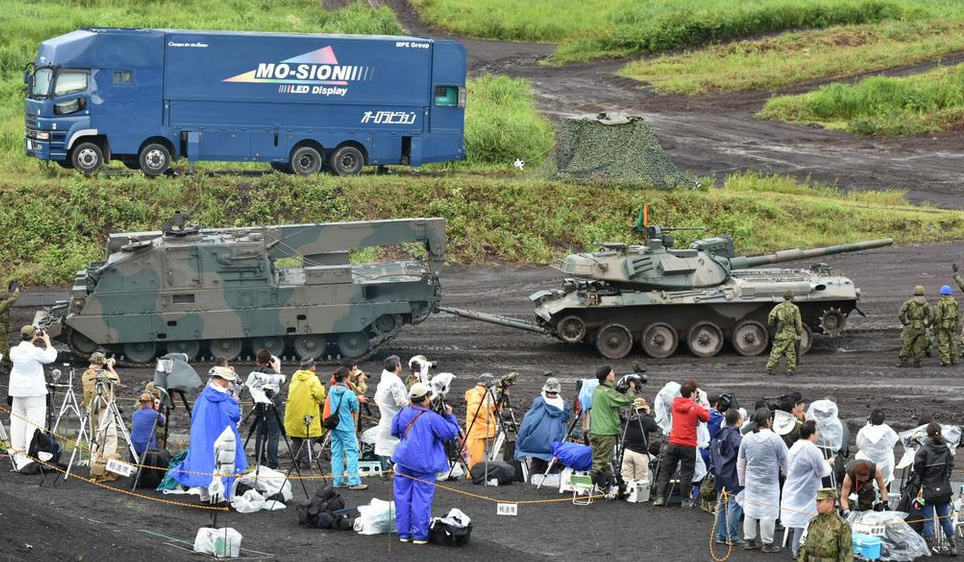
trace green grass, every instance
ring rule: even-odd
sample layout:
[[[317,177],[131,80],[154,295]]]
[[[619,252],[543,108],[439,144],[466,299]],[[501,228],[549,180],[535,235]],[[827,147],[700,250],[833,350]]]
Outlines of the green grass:
[[[901,78],[871,77],[854,84],[835,83],[826,85],[813,92],[804,94],[771,98],[760,113],[761,117],[799,123],[813,123],[858,134],[891,136],[916,134],[958,128],[964,123],[964,64],[951,67],[941,67],[922,74]]]
[[[140,175],[86,178],[57,173],[0,174],[0,190],[12,204],[0,208],[0,228],[6,240],[0,251],[6,274],[31,283],[65,283],[90,262],[103,258],[103,244],[109,232],[156,229],[176,208],[188,212],[208,227],[323,221],[361,220],[418,216],[440,216],[447,219],[447,234],[452,240],[447,258],[454,263],[550,263],[560,240],[574,248],[592,248],[592,242],[606,240],[633,241],[628,229],[642,205],[649,205],[653,218],[663,224],[706,227],[704,233],[680,232],[681,245],[693,238],[727,232],[734,235],[740,252],[755,253],[788,247],[824,245],[891,235],[901,243],[947,240],[964,236],[964,212],[913,207],[898,193],[848,195],[825,185],[808,186],[787,178],[744,174],[733,175],[721,189],[665,191],[614,188],[531,179],[497,178],[467,174],[422,177],[369,175],[353,178],[322,176],[304,178],[280,174],[165,177],[150,181]]]
[[[838,78],[932,60],[942,55],[964,50],[964,20],[931,20],[927,21],[895,21],[782,34],[777,36],[729,43],[694,52],[639,60],[629,64],[619,74],[626,77],[649,83],[656,92],[692,95],[747,90],[763,90],[783,87],[826,78]]]
[[[510,166],[517,157],[529,161],[538,161],[544,157],[554,144],[554,130],[551,123],[536,111],[528,84],[523,80],[500,76],[486,75],[469,81],[466,114],[466,152],[469,165],[490,164]]]
[[[602,57],[621,57],[636,54],[651,54],[687,48],[699,47],[781,31],[904,20],[930,19],[961,14],[963,6],[957,0],[703,0],[699,2],[676,0],[624,0],[569,2],[557,0],[534,0],[524,3],[507,0],[412,0],[423,20],[431,25],[466,35],[488,38],[562,43],[552,59],[556,62],[584,61]]]

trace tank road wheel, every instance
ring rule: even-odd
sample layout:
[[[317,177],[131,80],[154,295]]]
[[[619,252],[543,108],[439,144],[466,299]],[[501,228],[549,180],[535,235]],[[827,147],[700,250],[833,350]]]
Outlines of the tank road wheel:
[[[325,353],[327,346],[327,341],[325,337],[320,335],[297,335],[293,341],[293,346],[296,353],[300,359],[313,358],[317,358]]]
[[[832,307],[823,311],[819,320],[819,325],[823,333],[832,336],[837,336],[841,335],[845,328],[847,317],[840,308]]]
[[[69,342],[70,347],[79,354],[84,355],[90,355],[98,349],[98,344],[89,338],[77,331],[71,331]]]
[[[130,361],[136,363],[147,363],[154,359],[156,352],[156,344],[153,342],[136,342],[123,344],[123,355]]]
[[[800,355],[804,355],[808,353],[812,346],[813,338],[813,334],[811,329],[808,325],[804,324],[803,327],[803,332],[801,336],[800,347]]]
[[[252,351],[256,353],[259,350],[263,348],[268,349],[272,355],[279,356],[284,352],[284,338],[277,336],[263,336],[250,338]]]
[[[757,321],[747,320],[737,325],[734,329],[731,337],[731,341],[735,350],[741,355],[746,356],[758,356],[766,350],[768,343],[768,333],[765,327]]]
[[[147,176],[154,177],[164,174],[170,167],[172,160],[171,153],[165,145],[158,143],[150,143],[141,150],[138,157],[140,167]]]
[[[242,340],[238,339],[217,339],[211,341],[209,348],[214,357],[226,359],[230,361],[238,357],[242,350]]]
[[[350,332],[341,334],[337,337],[337,345],[342,356],[350,358],[356,358],[361,357],[370,350],[370,342],[367,334],[360,332]]]
[[[676,331],[669,324],[659,322],[648,325],[643,331],[641,344],[645,352],[650,356],[654,358],[665,358],[674,354],[678,344],[678,337]]]
[[[687,334],[687,345],[692,353],[698,357],[711,357],[717,354],[721,350],[723,343],[723,336],[720,328],[711,322],[697,322],[688,329]]]
[[[617,323],[611,323],[602,327],[597,334],[596,339],[596,346],[598,351],[605,357],[609,359],[619,359],[628,355],[632,348],[633,340],[632,335],[626,327]]]
[[[584,321],[578,317],[573,315],[564,318],[557,324],[556,331],[559,338],[566,343],[573,344],[583,341],[586,334],[586,326]]]
[[[197,340],[186,340],[184,341],[173,341],[167,343],[167,353],[181,353],[186,355],[189,361],[193,361],[198,355],[200,346]]]
[[[322,156],[317,149],[311,146],[300,146],[292,154],[289,166],[293,173],[304,176],[317,173],[321,170],[322,164]]]
[[[376,334],[381,335],[390,333],[400,328],[402,321],[400,315],[390,314],[384,314],[376,319],[372,326],[372,327]]]
[[[71,162],[74,168],[80,171],[86,175],[91,175],[97,172],[104,162],[103,152],[99,146],[91,142],[82,142],[72,149],[71,154]]]
[[[360,150],[354,146],[349,145],[340,147],[332,153],[329,163],[330,168],[333,173],[340,176],[355,175],[362,171],[364,164],[364,156]]]

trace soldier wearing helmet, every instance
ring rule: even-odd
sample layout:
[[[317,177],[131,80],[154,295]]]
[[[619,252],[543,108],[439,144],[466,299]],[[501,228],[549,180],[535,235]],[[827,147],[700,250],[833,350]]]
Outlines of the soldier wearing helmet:
[[[934,319],[941,366],[946,367],[955,364],[958,357],[956,339],[959,328],[959,318],[960,310],[958,302],[952,295],[952,288],[948,285],[943,285],[940,290],[941,297],[934,310]]]
[[[801,316],[799,309],[793,302],[793,291],[787,290],[784,296],[784,301],[775,306],[768,316],[768,323],[770,327],[776,329],[770,356],[766,366],[767,374],[772,376],[782,357],[786,355],[786,374],[790,376],[794,375],[797,367],[797,358],[798,342],[803,332],[803,328]]]
[[[898,367],[906,367],[908,358],[913,357],[915,367],[919,368],[926,348],[927,328],[932,322],[933,316],[932,309],[924,297],[924,288],[921,284],[914,287],[914,297],[904,302],[899,313],[899,319],[904,327],[901,333],[902,348],[899,355],[900,362]]]

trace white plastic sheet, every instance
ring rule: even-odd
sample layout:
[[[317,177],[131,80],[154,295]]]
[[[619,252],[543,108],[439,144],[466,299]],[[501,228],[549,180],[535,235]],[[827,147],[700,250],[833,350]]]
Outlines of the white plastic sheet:
[[[353,529],[360,534],[365,535],[372,535],[389,533],[393,531],[395,527],[395,509],[394,502],[381,500],[376,498],[371,500],[370,505],[363,505],[358,507],[359,515],[355,520]]]
[[[859,450],[855,457],[857,459],[871,460],[881,471],[885,483],[892,481],[895,462],[894,447],[899,438],[896,432],[887,424],[875,425],[868,424],[861,428],[856,437],[856,444]]]
[[[672,426],[672,403],[675,398],[681,395],[680,391],[681,385],[676,382],[670,381],[664,385],[662,389],[657,394],[654,400],[653,408],[654,420],[664,434],[668,435]]]
[[[293,497],[290,480],[286,480],[284,473],[271,469],[267,467],[261,466],[256,480],[256,471],[251,471],[247,473],[239,479],[239,484],[244,484],[258,491],[265,497],[269,497],[281,492],[284,501],[290,501]]]
[[[820,448],[834,453],[842,448],[843,434],[843,426],[838,417],[838,409],[836,404],[830,400],[825,399],[813,402],[807,410],[806,419],[815,421],[817,425],[817,440],[816,445]]]
[[[880,537],[882,541],[880,561],[910,562],[919,558],[931,555],[924,539],[913,530],[905,521],[908,513],[893,511],[876,512],[872,511],[853,511],[848,518],[853,534],[865,534]]]
[[[262,510],[273,511],[282,510],[286,508],[285,504],[274,500],[268,500],[260,493],[257,490],[249,489],[244,494],[235,496],[231,502],[233,508],[239,513],[251,513]]]

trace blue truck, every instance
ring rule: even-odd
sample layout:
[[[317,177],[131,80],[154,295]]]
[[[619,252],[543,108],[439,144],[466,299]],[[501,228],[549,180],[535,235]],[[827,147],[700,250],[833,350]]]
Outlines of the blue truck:
[[[365,165],[412,165],[464,159],[466,51],[458,42],[395,36],[356,36],[112,28],[86,28],[43,41],[35,61],[23,70],[27,91],[25,103],[26,155],[92,174],[113,158],[152,177],[166,173],[175,159],[269,163],[275,170],[304,175],[326,170],[339,175],[358,174]]]

